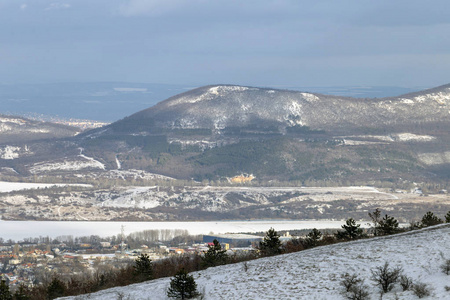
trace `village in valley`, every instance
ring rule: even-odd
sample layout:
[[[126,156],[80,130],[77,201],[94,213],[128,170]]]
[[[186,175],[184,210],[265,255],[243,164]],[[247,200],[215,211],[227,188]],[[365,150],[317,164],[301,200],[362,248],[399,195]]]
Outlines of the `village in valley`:
[[[234,234],[189,236],[185,234],[164,242],[154,241],[146,244],[139,238],[130,237],[122,239],[120,234],[116,237],[104,238],[97,236],[74,238],[72,236],[61,236],[54,239],[47,237],[31,238],[16,242],[11,240],[5,241],[0,238],[0,278],[8,283],[12,289],[22,285],[32,287],[37,284],[48,281],[56,274],[60,277],[70,277],[74,275],[80,275],[89,273],[102,272],[109,269],[119,269],[132,264],[142,254],[146,254],[153,261],[175,256],[194,253],[201,254],[207,251],[209,246],[213,244],[214,239],[218,240],[228,255],[237,255],[255,252],[258,242],[262,240],[261,236],[246,234]],[[288,232],[280,239],[288,241],[291,237]]]

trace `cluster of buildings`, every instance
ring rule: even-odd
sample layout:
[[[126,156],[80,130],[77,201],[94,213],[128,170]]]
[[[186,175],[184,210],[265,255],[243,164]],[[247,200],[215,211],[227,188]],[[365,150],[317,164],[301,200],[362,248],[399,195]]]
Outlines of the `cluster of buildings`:
[[[54,273],[60,276],[69,276],[96,271],[100,266],[121,267],[132,263],[140,254],[145,253],[153,260],[159,260],[174,255],[179,255],[189,253],[199,253],[207,251],[215,238],[220,242],[223,248],[227,250],[229,254],[242,252],[255,251],[255,247],[262,237],[250,235],[232,234],[225,235],[203,235],[203,241],[188,245],[184,244],[172,247],[159,242],[152,246],[142,245],[135,249],[129,249],[124,242],[114,245],[109,242],[100,242],[95,245],[88,243],[81,243],[69,246],[63,243],[57,244],[23,244],[0,245],[0,278],[8,283],[13,289],[21,284],[32,286],[40,283]]]

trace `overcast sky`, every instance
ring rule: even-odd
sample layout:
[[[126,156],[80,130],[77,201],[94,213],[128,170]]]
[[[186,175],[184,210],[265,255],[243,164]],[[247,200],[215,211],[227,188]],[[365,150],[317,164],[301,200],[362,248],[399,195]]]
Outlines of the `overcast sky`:
[[[382,85],[412,87],[417,86],[435,86],[450,83],[450,1],[393,0],[366,1],[238,0],[30,0],[0,0],[0,83],[23,83],[77,81],[117,81],[203,85],[221,83],[261,86],[293,86]]]

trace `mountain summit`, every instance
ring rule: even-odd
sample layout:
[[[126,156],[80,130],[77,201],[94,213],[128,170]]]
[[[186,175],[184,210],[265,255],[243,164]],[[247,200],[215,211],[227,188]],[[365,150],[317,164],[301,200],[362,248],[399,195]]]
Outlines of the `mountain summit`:
[[[177,95],[107,126],[86,132],[70,140],[36,146],[30,145],[41,160],[51,154],[63,161],[59,165],[73,165],[75,160],[88,157],[99,163],[91,164],[82,163],[90,168],[97,166],[107,169],[139,169],[178,178],[221,179],[247,173],[263,180],[324,180],[328,181],[357,180],[395,180],[399,178],[444,180],[449,176],[450,152],[448,153],[450,116],[450,84],[416,93],[384,98],[354,98],[284,90],[228,85],[212,85],[199,88]],[[35,166],[29,162],[21,169],[36,170]],[[70,162],[65,161],[76,154]],[[46,172],[53,172],[46,167]],[[15,162],[20,163],[20,157]]]
[[[177,95],[115,123],[109,127],[118,130],[123,129],[138,132],[146,131],[146,127],[170,129],[209,129],[215,134],[219,134],[228,128],[245,127],[276,127],[280,133],[285,133],[286,128],[298,126],[307,126],[313,130],[339,131],[343,132],[360,128],[370,127],[374,128],[422,123],[449,121],[450,99],[450,85],[401,96],[377,99],[357,98],[324,95],[312,93],[250,87],[226,85],[215,85],[202,87]],[[136,124],[136,129],[131,125]]]

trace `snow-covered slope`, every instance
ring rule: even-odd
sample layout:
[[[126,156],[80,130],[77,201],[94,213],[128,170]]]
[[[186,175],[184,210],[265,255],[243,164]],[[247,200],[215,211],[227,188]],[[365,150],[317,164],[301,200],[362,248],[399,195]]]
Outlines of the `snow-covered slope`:
[[[345,273],[355,274],[364,279],[372,299],[380,299],[379,291],[370,279],[372,269],[387,262],[392,266],[401,266],[405,274],[417,282],[427,283],[432,288],[432,295],[426,299],[450,299],[450,291],[446,291],[445,286],[450,286],[450,276],[443,274],[440,268],[445,259],[450,259],[450,224],[435,227],[393,236],[370,239],[327,246],[284,255],[256,260],[248,262],[248,268],[246,272],[242,263],[217,267],[193,273],[199,288],[206,299],[344,299],[341,293],[341,275]],[[93,294],[75,297],[67,299],[153,299],[167,299],[166,292],[170,278],[164,278],[144,283],[110,289]],[[411,291],[404,292],[396,286],[390,293],[383,295],[383,299],[418,299]]]

